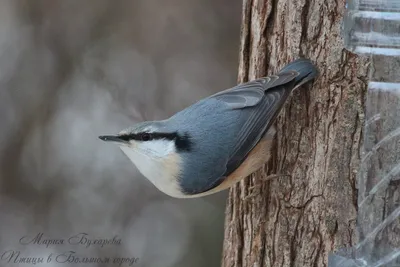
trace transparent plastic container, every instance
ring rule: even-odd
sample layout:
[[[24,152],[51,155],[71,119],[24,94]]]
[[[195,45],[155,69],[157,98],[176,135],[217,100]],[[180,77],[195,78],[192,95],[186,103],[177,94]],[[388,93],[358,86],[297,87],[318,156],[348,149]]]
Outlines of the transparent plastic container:
[[[371,62],[366,103],[364,137],[358,181],[358,200],[357,231],[359,243],[353,247],[330,255],[328,267],[381,266],[400,266],[400,0],[375,1],[371,0],[349,0],[343,23],[343,32],[346,49],[361,56],[369,57]]]
[[[344,19],[343,30],[346,49],[354,53],[368,55],[375,55],[392,56],[396,57],[400,56],[400,0],[348,0],[346,12]]]

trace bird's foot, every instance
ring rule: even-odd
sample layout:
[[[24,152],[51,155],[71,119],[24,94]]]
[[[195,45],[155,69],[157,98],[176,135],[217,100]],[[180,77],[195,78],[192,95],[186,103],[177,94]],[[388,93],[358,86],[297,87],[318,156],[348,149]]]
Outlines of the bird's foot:
[[[273,179],[279,178],[282,177],[286,177],[290,178],[293,177],[289,174],[274,174],[270,175],[266,176],[268,177],[263,177],[262,179],[263,181],[267,181]]]
[[[255,192],[254,188],[255,189],[260,187],[260,184],[259,184],[248,187],[248,191],[250,192],[244,199],[244,201],[246,201],[251,198],[252,198],[260,192]],[[287,177],[291,178],[292,176],[289,174],[272,174],[274,175],[269,175],[261,179],[262,181],[266,181],[282,177]]]

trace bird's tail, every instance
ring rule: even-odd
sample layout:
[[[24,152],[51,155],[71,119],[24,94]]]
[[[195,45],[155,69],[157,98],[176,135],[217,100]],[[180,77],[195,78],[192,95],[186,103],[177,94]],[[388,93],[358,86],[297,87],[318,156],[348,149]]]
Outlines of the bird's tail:
[[[318,76],[319,72],[317,68],[310,60],[301,58],[296,60],[295,60],[285,66],[279,73],[283,73],[287,71],[295,71],[299,73],[299,74],[295,79],[295,85],[293,89],[294,89],[312,80]]]

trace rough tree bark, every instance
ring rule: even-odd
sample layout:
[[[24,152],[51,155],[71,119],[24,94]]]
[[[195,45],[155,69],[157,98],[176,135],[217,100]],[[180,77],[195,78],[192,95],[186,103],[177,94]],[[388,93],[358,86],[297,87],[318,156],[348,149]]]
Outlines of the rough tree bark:
[[[237,184],[230,191],[226,213],[223,266],[327,266],[328,253],[337,249],[354,245],[356,241],[355,231],[357,207],[356,175],[359,167],[364,111],[364,100],[367,84],[367,62],[344,49],[340,32],[342,17],[345,7],[345,0],[244,0],[243,7],[239,73],[239,83],[274,73],[290,61],[300,56],[308,58],[317,64],[321,74],[312,86],[305,86],[295,91],[276,121],[278,132],[273,157],[264,169]],[[267,181],[262,179],[273,173],[290,174],[292,177],[282,177]]]

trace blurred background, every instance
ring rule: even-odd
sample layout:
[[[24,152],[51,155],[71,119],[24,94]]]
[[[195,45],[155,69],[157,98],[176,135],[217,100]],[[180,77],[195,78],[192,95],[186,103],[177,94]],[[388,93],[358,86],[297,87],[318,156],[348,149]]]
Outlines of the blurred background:
[[[21,258],[32,257],[45,258],[74,250],[76,257],[136,257],[140,260],[132,266],[168,267],[199,266],[219,266],[222,249],[224,210],[227,192],[200,199],[185,200],[173,199],[161,193],[143,177],[117,147],[99,141],[98,135],[114,133],[139,121],[164,119],[200,99],[236,84],[240,26],[241,1],[219,0],[35,0],[0,0],[0,266],[22,266]],[[43,239],[67,239],[79,233],[87,233],[89,238],[111,239],[117,235],[121,240],[121,245],[90,246],[68,245],[20,244],[20,238],[33,240],[38,233],[44,233]],[[47,266],[62,266],[53,259]],[[67,262],[63,266],[81,266],[81,264]]]

